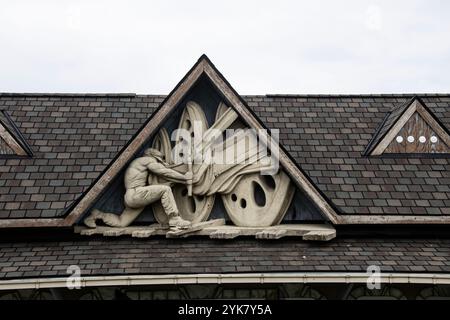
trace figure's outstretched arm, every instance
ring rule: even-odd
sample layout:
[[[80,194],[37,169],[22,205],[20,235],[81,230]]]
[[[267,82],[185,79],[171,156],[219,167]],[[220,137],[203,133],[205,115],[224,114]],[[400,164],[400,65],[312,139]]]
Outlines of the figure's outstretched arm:
[[[147,165],[148,170],[156,175],[161,176],[167,180],[179,183],[184,183],[188,180],[190,179],[189,174],[184,175],[172,169],[170,169],[166,167],[160,163],[151,163]]]
[[[194,172],[193,177],[193,182],[194,184],[198,182],[201,179],[205,172],[210,166],[210,164],[205,162],[203,162],[198,168],[196,172]]]

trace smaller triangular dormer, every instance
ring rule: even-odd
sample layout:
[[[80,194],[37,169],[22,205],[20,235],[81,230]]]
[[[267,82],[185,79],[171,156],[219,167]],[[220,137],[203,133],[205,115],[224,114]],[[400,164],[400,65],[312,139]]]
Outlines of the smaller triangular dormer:
[[[31,150],[18,129],[15,125],[12,120],[4,110],[0,110],[0,157],[17,157],[30,156],[32,155]]]
[[[440,123],[438,119],[426,106],[420,98],[415,98],[410,101],[393,109],[385,118],[382,124],[366,150],[366,155],[376,156],[390,154],[450,154],[450,135],[448,129]]]

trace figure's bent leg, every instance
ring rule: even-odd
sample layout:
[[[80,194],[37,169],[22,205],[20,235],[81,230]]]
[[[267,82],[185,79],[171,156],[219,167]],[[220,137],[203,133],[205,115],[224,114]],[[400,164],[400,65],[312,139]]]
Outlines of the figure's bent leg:
[[[88,227],[95,228],[96,226],[95,220],[101,220],[107,225],[113,227],[126,227],[130,225],[144,209],[144,207],[140,208],[132,208],[126,207],[123,212],[119,215],[112,213],[106,213],[101,211],[97,209],[93,209],[91,215],[84,220],[84,222]]]
[[[161,203],[163,208],[165,212],[169,217],[173,215],[174,216],[180,215],[179,214],[179,213],[173,193],[170,187],[166,186],[160,186],[162,187],[161,194]]]
[[[168,223],[170,227],[186,228],[190,226],[191,222],[183,219],[180,215],[178,210],[174,196],[171,188],[167,186],[162,186],[164,187],[162,191],[161,199],[161,203],[163,208],[169,219]]]
[[[126,207],[123,212],[119,215],[113,214],[103,213],[100,217],[103,221],[106,224],[113,227],[126,227],[130,225],[138,216],[144,209],[144,207],[140,208],[132,208]]]
[[[133,204],[143,205],[147,205],[152,203],[158,200],[160,200],[164,211],[168,218],[169,226],[176,227],[185,228],[191,225],[190,221],[185,220],[180,216],[174,196],[172,190],[169,186],[165,185],[154,185],[150,186],[139,188],[130,200],[130,206],[133,206]]]
[[[163,185],[155,185],[151,186],[141,187],[134,189],[128,189],[125,195],[124,200],[126,208],[120,215],[118,215],[111,213],[105,213],[96,209],[92,210],[92,214],[83,221],[88,227],[95,228],[96,226],[95,222],[97,219],[102,221],[106,224],[113,227],[125,227],[131,224],[138,216],[142,212],[146,206],[156,201],[160,200],[165,213],[167,214],[169,222],[169,226],[182,227],[182,228],[187,227],[191,224],[190,222],[181,218],[171,189],[169,186]]]

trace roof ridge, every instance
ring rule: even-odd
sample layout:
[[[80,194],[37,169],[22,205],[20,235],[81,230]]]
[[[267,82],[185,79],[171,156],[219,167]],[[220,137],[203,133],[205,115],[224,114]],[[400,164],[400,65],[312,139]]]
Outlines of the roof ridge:
[[[134,97],[138,94],[134,93],[26,93],[4,92],[0,92],[0,97],[22,96],[27,97],[60,97],[58,96],[65,97],[79,96],[82,97]]]
[[[247,95],[243,94],[242,96],[264,96],[268,98],[273,97],[281,98],[284,97],[288,98],[303,97],[319,97],[323,98],[328,97],[352,97],[356,98],[369,97],[400,97],[404,98],[419,97],[450,97],[450,93],[378,93],[374,94],[276,94],[254,95]]]
[[[309,98],[317,97],[321,98],[332,97],[350,97],[354,98],[375,97],[399,97],[403,98],[420,97],[450,97],[450,93],[390,93],[360,94],[356,93],[342,94],[295,94],[285,93],[275,94],[269,93],[271,94],[241,94],[241,96],[248,97],[287,98],[294,98],[298,97]],[[62,93],[54,92],[56,93],[24,92],[0,92],[0,97],[11,97],[15,96],[34,97],[112,97],[155,97],[153,96],[164,97],[169,94],[152,93],[150,94],[132,93],[84,93],[80,92],[66,93]]]

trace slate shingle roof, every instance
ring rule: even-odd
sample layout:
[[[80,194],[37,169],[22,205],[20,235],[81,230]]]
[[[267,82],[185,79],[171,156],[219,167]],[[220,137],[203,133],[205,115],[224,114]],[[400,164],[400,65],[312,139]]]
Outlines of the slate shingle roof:
[[[163,98],[158,96],[138,97],[134,95],[60,95],[56,96],[48,95],[41,96],[25,95],[16,96],[2,95],[0,99],[0,105],[7,109],[12,118],[34,150],[33,159],[0,159],[0,218],[12,218],[55,217],[64,215],[66,209],[89,186],[156,108]]]
[[[67,276],[67,267],[71,265],[79,265],[83,276],[130,274],[182,274],[253,272],[366,272],[368,265],[378,265],[382,272],[411,272],[415,273],[426,272],[450,272],[450,240],[424,239],[340,239],[324,243],[299,241],[295,239],[282,239],[275,241],[262,241],[246,239],[232,240],[210,240],[189,238],[182,241],[165,239],[146,239],[136,240],[127,238],[102,239],[88,241],[42,242],[0,242],[0,279]]]
[[[311,178],[318,187],[340,210],[342,214],[373,214],[430,215],[450,214],[450,173],[449,158],[414,158],[406,156],[402,158],[363,157],[363,152],[387,112],[396,106],[410,100],[410,96],[320,97],[295,97],[271,96],[263,98],[254,98],[249,104],[269,127],[280,128],[280,139],[281,143]],[[446,127],[450,127],[450,96],[428,96],[423,99],[426,104]]]
[[[337,96],[268,95],[264,96],[243,96],[249,106],[269,128],[280,128],[280,142],[321,191],[330,199],[342,214],[450,215],[450,157],[419,158],[406,156],[402,158],[366,157],[362,154],[389,110],[410,100],[412,96],[402,95]],[[0,94],[0,108],[6,109],[35,153],[32,159],[0,159],[0,218],[62,217],[71,203],[82,194],[163,100],[164,96],[144,95],[30,95]],[[420,95],[428,108],[436,115],[444,126],[450,129],[450,95]]]

